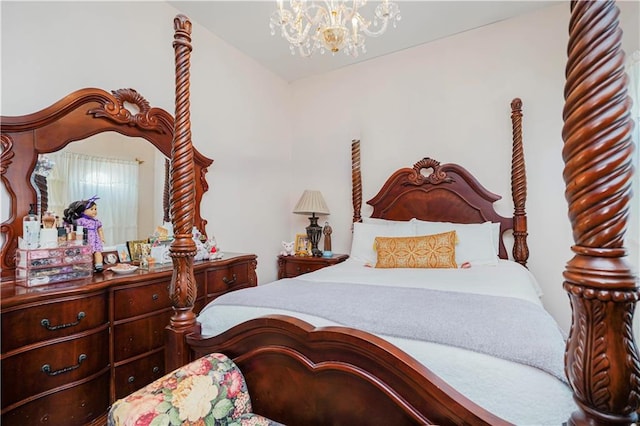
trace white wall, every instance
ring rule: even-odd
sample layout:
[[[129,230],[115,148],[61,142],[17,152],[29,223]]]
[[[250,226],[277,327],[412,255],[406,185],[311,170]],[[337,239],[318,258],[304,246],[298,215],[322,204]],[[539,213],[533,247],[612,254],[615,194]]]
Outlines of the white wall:
[[[365,202],[373,197],[389,175],[399,167],[409,167],[426,155],[442,162],[456,162],[468,168],[489,190],[504,195],[497,208],[504,215],[512,214],[513,206],[510,194],[511,140],[510,101],[517,96],[523,100],[523,134],[528,184],[529,266],[544,290],[544,303],[565,330],[570,325],[570,309],[567,295],[562,288],[564,266],[571,257],[572,236],[564,193],[561,129],[569,11],[569,4],[563,4],[359,64],[330,73],[295,82],[292,86],[295,117],[293,153],[293,169],[296,176],[292,198],[308,186],[322,191],[330,209],[334,252],[348,252],[350,248],[351,205],[350,142],[353,138],[361,139],[363,198]],[[638,49],[638,2],[622,2],[625,49]],[[306,224],[304,218],[295,219],[292,229],[302,229]],[[312,165],[304,160],[314,151]],[[364,213],[372,211],[367,204]]]
[[[276,255],[280,249],[280,242],[289,231],[290,204],[289,200],[290,138],[288,108],[290,92],[286,83],[194,22],[191,83],[192,138],[197,150],[214,160],[207,176],[210,187],[203,200],[201,213],[209,221],[207,231],[214,235],[222,249],[228,251],[257,253],[259,282],[274,280],[276,275]],[[2,115],[21,115],[45,108],[75,90],[85,87],[98,87],[107,90],[133,87],[153,105],[174,113],[174,82],[173,19],[178,11],[165,2],[6,2],[0,2],[2,17]],[[2,206],[2,221],[8,217],[8,207]],[[7,199],[3,186],[3,205]],[[277,192],[264,190],[278,187]]]

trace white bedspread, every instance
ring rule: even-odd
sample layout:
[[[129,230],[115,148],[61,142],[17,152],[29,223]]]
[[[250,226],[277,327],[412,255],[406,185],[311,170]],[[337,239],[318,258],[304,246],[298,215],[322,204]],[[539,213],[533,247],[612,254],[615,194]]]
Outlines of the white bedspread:
[[[384,335],[379,335],[417,359],[467,397],[491,412],[518,425],[559,425],[566,421],[575,407],[570,389],[558,379],[539,369],[460,348]],[[501,260],[497,266],[478,266],[468,269],[378,269],[365,267],[361,262],[349,260],[340,264],[297,277],[302,280],[317,282],[350,282],[372,285],[396,285],[408,287],[420,287],[438,290],[467,292],[479,294],[514,297],[540,304],[540,290],[533,276],[519,264]],[[281,309],[220,305],[214,301],[202,310],[199,316],[203,335],[216,335],[235,325],[255,317],[277,313],[295,316],[316,326],[337,325],[332,321],[319,317]]]

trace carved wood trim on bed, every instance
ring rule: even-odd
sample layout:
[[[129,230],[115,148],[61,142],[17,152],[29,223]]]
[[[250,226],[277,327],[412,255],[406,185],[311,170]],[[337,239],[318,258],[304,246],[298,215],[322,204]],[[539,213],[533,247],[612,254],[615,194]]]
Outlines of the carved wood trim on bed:
[[[527,243],[527,222],[525,205],[527,192],[526,173],[522,135],[522,102],[520,98],[516,98],[511,101],[512,139],[513,143],[512,150],[511,185],[512,199],[514,204],[513,231],[514,245],[512,250],[513,260],[525,266],[529,256],[529,251]]]
[[[360,140],[352,140],[351,150],[352,168],[352,190],[353,212],[353,223],[357,222],[361,222],[362,188],[362,182],[360,160]]]
[[[193,267],[193,259],[196,253],[196,248],[192,232],[195,202],[194,195],[194,178],[190,115],[190,81],[191,30],[193,25],[185,15],[177,15],[174,20],[174,40],[176,84],[176,106],[173,145],[170,158],[171,164],[171,214],[174,232],[174,240],[170,247],[170,255],[173,262],[174,270],[170,286],[170,293],[173,309],[169,324],[165,330],[165,340],[169,349],[165,354],[165,368],[168,372],[191,361],[191,355],[185,346],[185,336],[189,333],[200,333],[200,326],[193,311],[197,290]]]
[[[456,164],[441,164],[432,158],[424,158],[409,168],[404,168],[397,171],[388,179],[376,196],[366,203],[373,206],[371,217],[395,220],[408,220],[415,218],[426,221],[467,223],[500,222],[502,232],[513,227],[513,219],[501,216],[493,209],[493,203],[502,198],[484,188],[465,168]],[[499,253],[501,258],[506,258],[507,254],[504,244],[501,239]],[[429,172],[422,175],[423,169]]]

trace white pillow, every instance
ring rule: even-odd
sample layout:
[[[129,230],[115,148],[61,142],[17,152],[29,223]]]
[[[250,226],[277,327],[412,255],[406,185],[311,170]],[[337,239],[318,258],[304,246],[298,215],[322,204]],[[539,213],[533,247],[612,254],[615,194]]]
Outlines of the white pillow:
[[[369,224],[391,225],[404,224],[408,223],[410,221],[402,221],[392,220],[377,218],[365,217],[367,218],[362,218],[362,223]]]
[[[355,222],[353,229],[353,237],[350,258],[368,263],[372,266],[376,264],[377,256],[374,247],[374,241],[376,237],[403,237],[416,235],[414,222],[408,221],[400,223],[390,226],[385,224],[363,223]]]
[[[458,265],[468,262],[472,265],[494,265],[498,263],[498,242],[499,232],[495,232],[495,225],[490,222],[486,222],[481,224],[464,224],[445,222],[431,222],[411,219],[415,223],[417,235],[428,235],[455,230],[458,237],[455,258]]]

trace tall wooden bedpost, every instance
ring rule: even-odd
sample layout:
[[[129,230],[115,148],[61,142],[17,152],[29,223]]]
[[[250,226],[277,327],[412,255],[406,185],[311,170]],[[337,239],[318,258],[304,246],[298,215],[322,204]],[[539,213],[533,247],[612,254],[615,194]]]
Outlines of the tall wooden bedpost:
[[[169,183],[170,167],[170,163],[169,159],[165,159],[165,178],[163,192],[163,222],[165,223],[170,222],[170,190]]]
[[[512,137],[512,154],[511,185],[512,195],[514,206],[514,219],[513,230],[514,244],[512,252],[514,260],[525,267],[529,256],[529,251],[527,243],[527,220],[525,208],[527,192],[525,163],[522,136],[522,101],[518,98],[514,98],[511,103]]]
[[[193,308],[197,293],[197,288],[193,268],[193,258],[197,251],[192,236],[195,206],[195,184],[194,157],[191,139],[189,89],[191,42],[191,32],[192,24],[185,15],[177,15],[174,20],[175,35],[173,45],[175,52],[176,74],[176,105],[173,143],[171,152],[170,209],[174,232],[174,240],[171,245],[170,250],[174,268],[170,288],[170,296],[173,307],[173,312],[165,332],[166,351],[165,356],[165,371],[170,371],[183,365],[190,361],[190,353],[185,338],[186,334],[200,331]]]
[[[353,223],[357,222],[361,222],[362,190],[362,184],[360,160],[360,140],[353,139],[351,145],[352,169],[352,191],[353,213]]]
[[[624,72],[624,54],[620,47],[622,32],[618,25],[619,10],[613,1],[572,1],[566,74],[563,138],[564,180],[575,245],[571,248],[575,254],[566,266],[564,288],[568,292],[573,312],[572,323],[565,356],[565,370],[579,408],[568,422],[574,425],[627,425],[638,421],[637,411],[640,400],[640,365],[632,328],[635,305],[639,295],[636,279],[629,268],[623,243],[628,217],[633,169],[631,161],[632,146],[631,135],[633,123],[630,117],[631,100],[627,95],[627,78]]]

